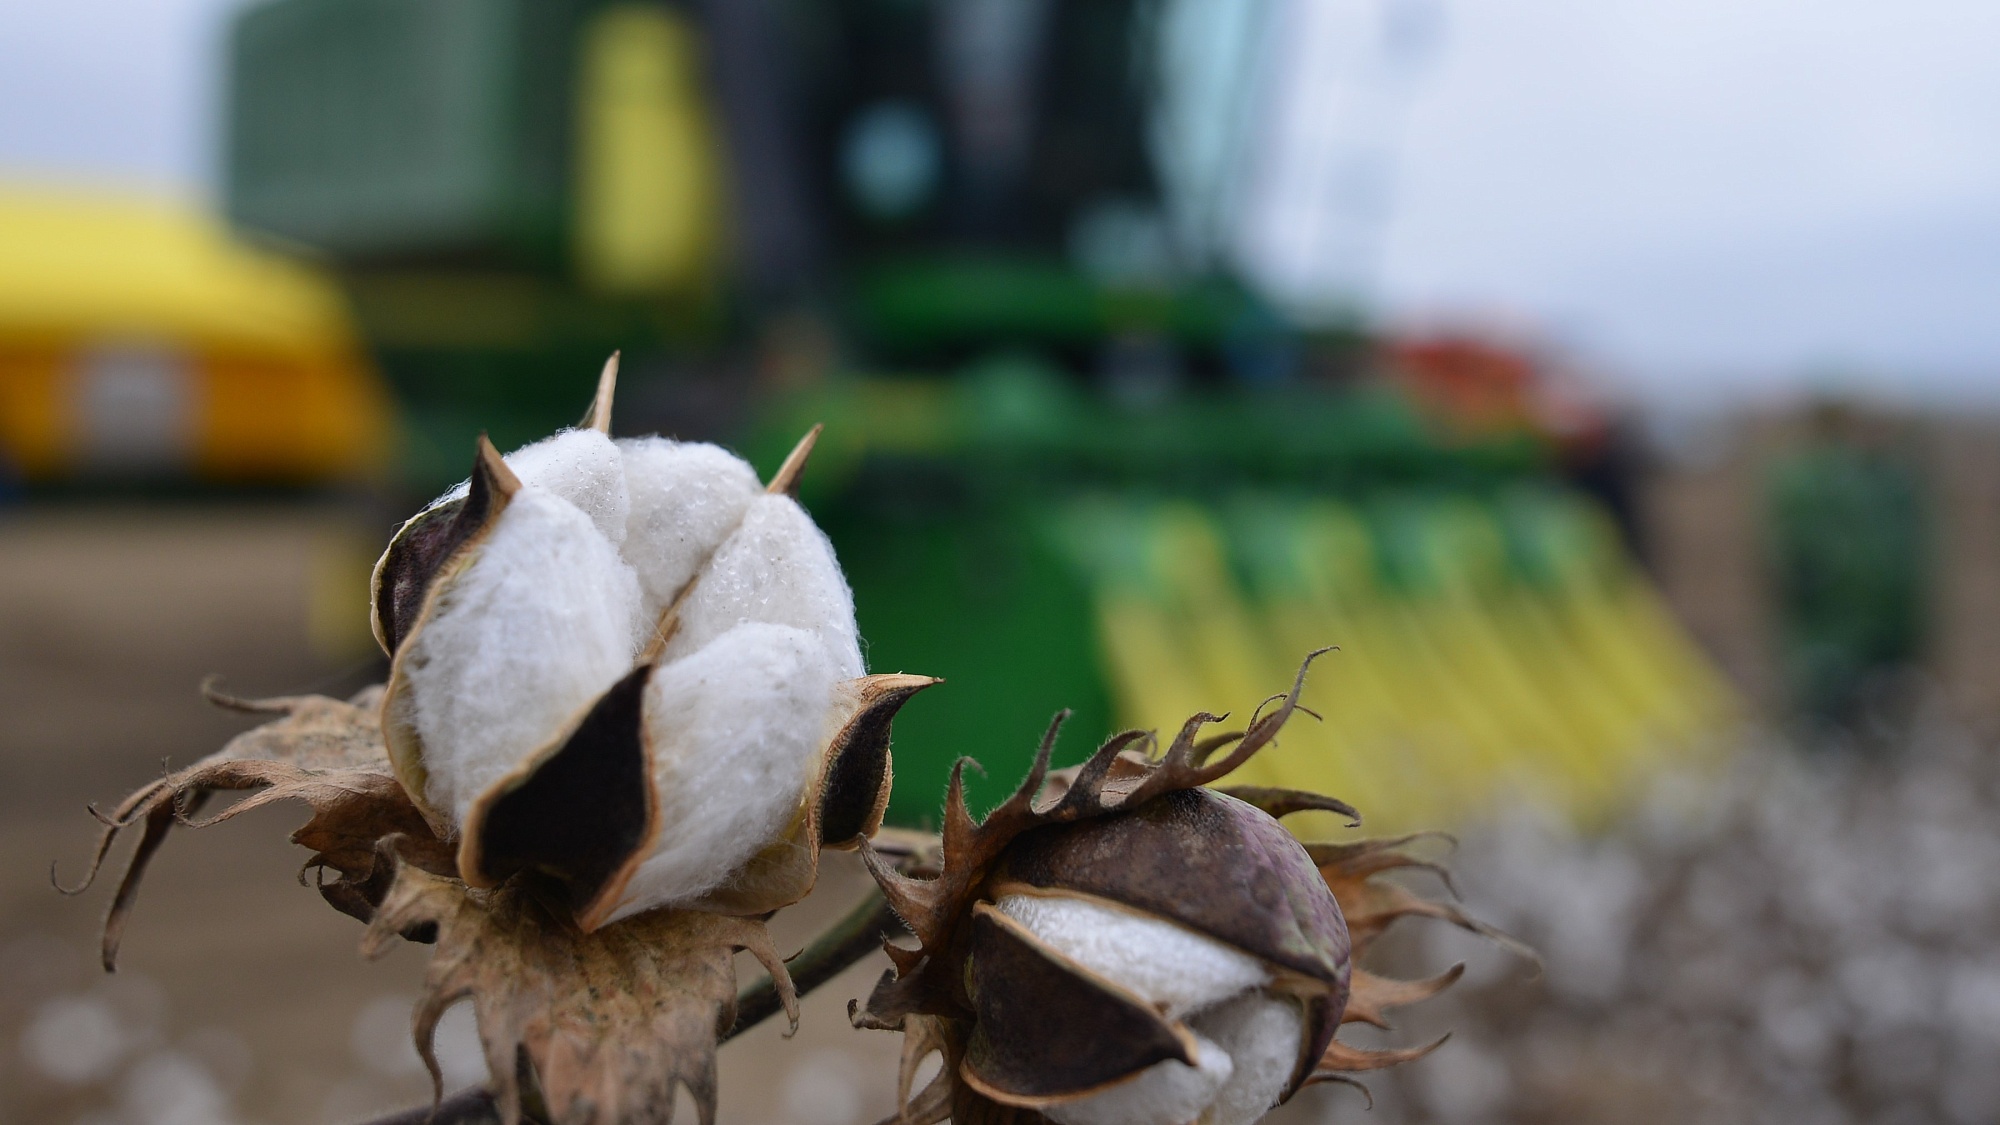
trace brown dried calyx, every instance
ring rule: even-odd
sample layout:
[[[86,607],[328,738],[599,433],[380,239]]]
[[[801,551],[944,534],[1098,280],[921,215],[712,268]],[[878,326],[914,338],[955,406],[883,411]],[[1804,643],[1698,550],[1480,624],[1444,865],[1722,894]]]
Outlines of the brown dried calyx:
[[[1450,905],[1426,900],[1373,876],[1400,867],[1431,866],[1402,852],[1407,839],[1301,846],[1275,817],[1309,808],[1354,813],[1332,798],[1286,790],[1209,788],[1271,742],[1298,707],[1309,656],[1290,692],[1241,731],[1202,739],[1212,715],[1193,716],[1161,757],[1146,755],[1151,736],[1135,731],[1115,737],[1079,768],[1049,774],[1052,727],[1025,782],[981,823],[971,821],[956,769],[945,812],[940,869],[932,879],[906,876],[868,849],[863,852],[889,901],[920,941],[917,949],[887,948],[897,968],[882,979],[855,1023],[906,1034],[897,1122],[1192,1122],[1226,1125],[1252,1121],[1305,1085],[1416,1058],[1437,1046],[1365,1052],[1334,1039],[1343,1022],[1383,1023],[1386,1010],[1433,995],[1457,978],[1459,968],[1419,983],[1387,980],[1354,968],[1353,961],[1396,917],[1419,913],[1497,937]],[[932,1052],[942,1052],[946,1066],[925,1090],[912,1093],[915,1068]]]
[[[542,1109],[554,1123],[671,1123],[677,1085],[689,1090],[705,1123],[713,1120],[716,1095],[715,1054],[721,1034],[734,1023],[737,988],[732,958],[738,950],[751,952],[770,974],[793,1028],[797,1028],[797,997],[763,921],[689,910],[653,911],[586,935],[537,898],[530,884],[512,883],[490,893],[410,867],[398,878],[370,926],[362,948],[373,957],[393,947],[399,934],[430,929],[438,940],[416,1014],[415,1035],[426,1065],[438,1082],[439,1070],[430,1043],[437,1024],[452,1002],[469,995],[473,1004],[502,1121],[518,1121],[523,1101],[515,1060],[522,1051],[530,1059]]]

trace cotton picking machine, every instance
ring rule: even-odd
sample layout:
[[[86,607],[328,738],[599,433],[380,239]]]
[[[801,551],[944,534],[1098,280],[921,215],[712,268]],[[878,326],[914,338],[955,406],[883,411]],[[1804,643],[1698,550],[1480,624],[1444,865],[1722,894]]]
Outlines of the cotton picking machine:
[[[1121,726],[1161,728],[1199,710],[1248,716],[1307,650],[1339,646],[1315,665],[1305,701],[1318,715],[1253,765],[1260,781],[1342,794],[1379,826],[1452,823],[1516,792],[1538,795],[1583,821],[1609,816],[1649,770],[1709,754],[1737,708],[1732,693],[1667,612],[1601,498],[1564,474],[1579,429],[1549,422],[1532,365],[1505,351],[1389,346],[1356,318],[1269,280],[1282,270],[1243,247],[1241,215],[1289,182],[1296,167],[1369,172],[1367,128],[1300,141],[1326,159],[1300,162],[1265,125],[1310,55],[1271,62],[1291,7],[1280,0],[705,0],[270,0],[239,15],[232,34],[228,211],[240,230],[309,252],[337,275],[408,420],[408,478],[428,489],[461,476],[480,418],[504,448],[574,416],[604,355],[624,351],[620,424],[727,442],[772,465],[807,427],[826,425],[801,495],[833,539],[853,587],[872,669],[921,668],[951,681],[900,720],[895,819],[919,821],[961,754],[980,760],[993,781],[971,781],[976,805],[1020,774],[1052,712],[1074,709],[1061,752],[1073,760]],[[1341,240],[1303,229],[1276,240],[1313,264],[1343,252]],[[1409,31],[1385,15],[1349,29],[1393,46]]]

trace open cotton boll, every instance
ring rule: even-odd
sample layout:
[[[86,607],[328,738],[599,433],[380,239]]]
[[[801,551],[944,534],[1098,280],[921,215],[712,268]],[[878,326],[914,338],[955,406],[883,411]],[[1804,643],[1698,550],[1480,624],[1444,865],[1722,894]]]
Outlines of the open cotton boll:
[[[1040,1113],[1061,1125],[1177,1125],[1194,1122],[1230,1079],[1233,1069],[1232,1060],[1224,1049],[1196,1034],[1196,1066],[1191,1067],[1174,1059],[1157,1063],[1135,1077],[1089,1097],[1042,1108]]]
[[[397,664],[423,750],[426,802],[462,823],[473,799],[524,757],[560,734],[565,723],[630,670],[641,630],[637,577],[584,512],[548,490],[526,485],[513,496],[470,561],[440,586],[425,626],[411,636]]]
[[[524,484],[543,488],[580,509],[614,547],[626,538],[630,503],[620,451],[610,438],[594,429],[567,429],[504,455],[503,459]],[[466,496],[470,482],[461,482],[437,500],[433,506]]]
[[[730,629],[750,621],[804,628],[818,637],[836,661],[841,680],[863,674],[851,593],[828,540],[797,503],[785,495],[756,496],[735,531],[719,547],[680,611],[680,628],[665,651],[670,661],[699,650]]]
[[[631,878],[610,920],[698,896],[715,888],[767,845],[779,838],[800,809],[825,739],[836,682],[846,677],[819,638],[803,628],[753,622],[732,629],[696,653],[656,669],[648,686],[644,707],[661,825],[651,850]]]
[[[739,523],[753,500],[764,492],[753,469],[743,460],[712,444],[679,442],[656,436],[617,441],[630,502],[623,551],[638,573],[651,619],[656,619],[702,564]]]
[[[1305,1025],[1298,1004],[1260,991],[1272,975],[1261,959],[1184,927],[1089,898],[1066,895],[1000,895],[995,906],[1074,962],[1128,989],[1160,1008],[1167,1019],[1186,1020],[1199,1048],[1195,1069],[1173,1060],[1153,1065],[1133,1080],[1087,1098],[1043,1109],[1042,1113],[1063,1125],[1148,1125],[1199,1121],[1201,1125],[1248,1125],[1263,1115],[1283,1092],[1298,1062]]]
[[[1271,975],[1260,959],[1181,926],[1092,899],[1066,895],[1001,895],[996,907],[1069,958],[1160,1007],[1167,1018],[1176,1020],[1224,999],[1265,984]]]
[[[1253,1125],[1278,1102],[1299,1064],[1305,1030],[1303,1011],[1298,1003],[1259,990],[1228,1000],[1196,1015],[1189,1023],[1196,1036],[1215,1042],[1232,1060],[1231,1074],[1214,1094],[1214,1099],[1199,1121],[1200,1125]]]

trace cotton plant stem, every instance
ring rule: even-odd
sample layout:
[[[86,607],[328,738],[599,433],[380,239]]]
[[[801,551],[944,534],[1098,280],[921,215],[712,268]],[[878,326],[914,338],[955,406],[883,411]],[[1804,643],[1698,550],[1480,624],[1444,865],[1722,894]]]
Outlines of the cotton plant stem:
[[[877,887],[871,887],[864,899],[828,929],[812,940],[786,967],[799,996],[807,994],[879,948],[885,937],[905,932],[905,928]],[[743,1033],[782,1009],[777,990],[770,976],[762,976],[738,992],[736,1021],[723,1041]]]
[[[805,996],[879,948],[884,937],[904,932],[903,925],[879,890],[871,886],[862,900],[786,964],[798,995]],[[500,1125],[499,1111],[489,1091],[475,1086],[450,1095],[437,1105],[435,1117],[428,1104],[371,1120],[364,1125]],[[721,1038],[725,1043],[783,1009],[771,977],[761,976],[738,992],[736,1022]],[[542,1125],[540,1118],[524,1106],[523,1119],[529,1125]]]
[[[472,1087],[446,1097],[435,1107],[423,1105],[371,1120],[367,1125],[499,1125],[501,1120],[498,1108],[490,1092],[482,1087]],[[542,1125],[541,1121],[523,1110],[523,1125]]]

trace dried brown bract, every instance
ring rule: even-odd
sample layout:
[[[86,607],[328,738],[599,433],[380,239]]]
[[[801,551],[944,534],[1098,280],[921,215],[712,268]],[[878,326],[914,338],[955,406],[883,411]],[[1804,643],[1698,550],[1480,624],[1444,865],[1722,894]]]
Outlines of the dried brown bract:
[[[689,910],[652,911],[586,934],[538,898],[531,884],[515,882],[489,893],[412,867],[404,867],[370,925],[363,951],[378,956],[409,931],[434,929],[437,943],[415,1019],[416,1041],[435,1082],[440,1078],[430,1039],[446,1008],[465,997],[474,1005],[498,1107],[508,1122],[519,1119],[524,1098],[516,1076],[518,1056],[526,1055],[550,1120],[568,1125],[671,1123],[677,1085],[690,1092],[705,1124],[715,1119],[715,1048],[735,1019],[736,982],[731,956],[746,949],[768,969],[795,1027],[797,998],[762,921]]]
[[[116,839],[125,829],[142,824],[142,838],[122,878],[103,930],[102,957],[107,972],[112,968],[146,866],[176,822],[203,828],[276,801],[295,799],[308,803],[314,814],[290,839],[314,852],[302,872],[316,872],[319,892],[337,909],[366,922],[387,890],[393,873],[378,862],[376,842],[391,835],[404,837],[406,861],[433,872],[453,873],[452,852],[435,837],[394,776],[384,752],[379,719],[380,685],[344,701],[316,695],[248,701],[204,689],[218,706],[279,717],[233,738],[221,751],[135,791],[108,814],[91,810],[106,827],[81,885],[63,890],[77,894],[91,884]],[[252,792],[213,817],[197,818],[198,811],[213,793]]]

